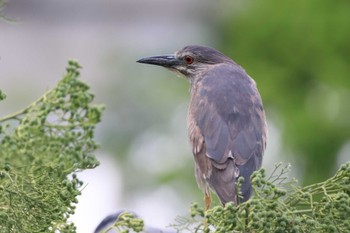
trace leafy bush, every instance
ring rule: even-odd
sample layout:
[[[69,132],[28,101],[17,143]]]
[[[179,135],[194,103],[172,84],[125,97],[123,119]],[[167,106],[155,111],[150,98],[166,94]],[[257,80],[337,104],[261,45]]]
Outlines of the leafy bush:
[[[74,213],[75,205],[83,187],[83,182],[77,178],[76,172],[96,167],[99,163],[92,154],[97,147],[93,137],[95,126],[100,120],[103,107],[91,104],[95,96],[89,92],[89,87],[84,83],[78,80],[80,65],[74,61],[70,61],[67,68],[67,72],[57,86],[48,92],[28,107],[18,112],[0,119],[0,232],[75,232],[75,227],[73,223],[69,223],[68,218]],[[1,93],[1,99],[5,99],[5,95]]]
[[[283,233],[288,232],[349,232],[350,226],[350,162],[345,164],[338,170],[334,176],[323,182],[303,187],[298,186],[294,180],[288,180],[286,175],[289,167],[283,167],[279,164],[269,177],[266,179],[264,169],[254,172],[251,178],[255,194],[250,200],[237,206],[232,203],[227,204],[225,207],[220,206],[216,206],[206,212],[197,204],[193,204],[190,211],[191,218],[187,218],[181,217],[177,219],[177,223],[172,226],[180,231],[201,232],[215,232],[219,233],[230,232],[279,232]]]
[[[177,232],[207,232],[224,233],[229,232],[236,233],[243,232],[286,233],[309,232],[313,233],[346,232],[350,232],[350,162],[342,165],[333,177],[323,182],[310,185],[303,188],[297,185],[296,180],[287,178],[288,171],[290,170],[290,165],[282,166],[282,164],[277,164],[274,170],[269,177],[265,177],[265,170],[261,169],[253,173],[251,180],[255,195],[249,200],[236,206],[232,203],[228,203],[225,207],[221,206],[216,206],[206,211],[196,203],[192,204],[190,211],[190,217],[177,217],[176,222],[169,227],[178,231]],[[129,232],[129,229],[139,232],[143,226],[143,222],[131,213],[124,213],[127,218],[117,218],[115,224],[103,232],[113,229],[120,230],[117,232]],[[237,185],[242,184],[243,180],[239,178]],[[174,232],[170,230],[166,232]]]
[[[2,15],[2,12],[5,6],[6,2],[6,0],[0,0],[0,19],[2,18],[6,18]]]

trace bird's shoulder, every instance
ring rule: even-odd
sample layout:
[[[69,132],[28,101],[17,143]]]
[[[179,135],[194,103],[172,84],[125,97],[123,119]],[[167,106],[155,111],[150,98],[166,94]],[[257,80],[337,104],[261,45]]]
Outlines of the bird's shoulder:
[[[253,92],[256,87],[255,81],[250,77],[242,67],[236,64],[226,63],[217,64],[204,71],[201,75],[202,79],[199,82],[201,87],[205,89],[210,90],[213,92],[220,91],[230,91],[249,92]],[[228,92],[224,94],[229,94]]]
[[[255,81],[247,74],[243,68],[235,64],[220,64],[214,66],[202,74],[202,78],[197,85],[197,89],[193,96],[199,107],[197,110],[197,114],[205,114],[202,112],[211,107],[211,112],[215,112],[225,123],[228,123],[235,119],[240,120],[236,118],[241,116],[241,120],[248,115],[250,115],[255,108],[262,109],[262,103],[260,95],[256,87]],[[242,124],[249,122],[240,122]]]

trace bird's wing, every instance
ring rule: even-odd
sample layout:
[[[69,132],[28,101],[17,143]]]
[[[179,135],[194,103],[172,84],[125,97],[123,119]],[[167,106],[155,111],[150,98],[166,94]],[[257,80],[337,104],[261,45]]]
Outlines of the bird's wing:
[[[249,177],[252,171],[258,169],[261,165],[262,158],[265,147],[266,135],[265,115],[263,110],[261,98],[256,88],[255,82],[248,76],[242,68],[231,65],[221,65],[206,72],[198,85],[197,91],[194,94],[192,101],[194,119],[203,136],[206,149],[206,155],[218,164],[225,164],[229,157],[233,159],[235,163],[240,169],[240,175]],[[247,164],[247,166],[242,165]]]

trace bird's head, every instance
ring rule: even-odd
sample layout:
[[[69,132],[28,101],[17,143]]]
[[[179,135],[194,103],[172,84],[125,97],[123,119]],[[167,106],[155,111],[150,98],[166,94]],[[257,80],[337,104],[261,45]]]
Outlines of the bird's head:
[[[191,45],[183,48],[171,55],[167,55],[147,57],[141,59],[136,62],[155,65],[162,66],[178,73],[180,73],[190,79],[194,77],[202,71],[208,69],[212,65],[223,63],[234,63],[231,59],[227,57],[223,54],[216,50],[208,47],[195,45]]]

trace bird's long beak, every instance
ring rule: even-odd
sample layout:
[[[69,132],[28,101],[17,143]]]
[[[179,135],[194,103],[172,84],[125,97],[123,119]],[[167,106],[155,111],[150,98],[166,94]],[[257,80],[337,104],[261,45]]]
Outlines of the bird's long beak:
[[[161,66],[168,68],[171,68],[175,66],[180,64],[179,62],[174,55],[165,55],[161,56],[155,56],[142,58],[136,62],[141,63],[156,65]]]

